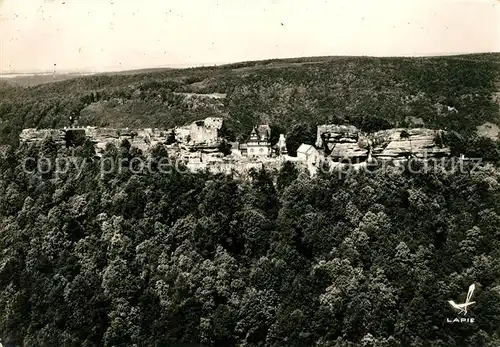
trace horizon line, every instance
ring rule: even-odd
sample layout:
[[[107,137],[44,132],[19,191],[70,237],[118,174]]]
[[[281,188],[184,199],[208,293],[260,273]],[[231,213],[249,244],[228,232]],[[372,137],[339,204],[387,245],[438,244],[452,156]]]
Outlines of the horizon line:
[[[452,56],[484,54],[500,54],[500,51],[481,51],[479,52],[458,52],[436,53],[429,53],[410,55],[406,54],[400,55],[352,55],[348,54],[301,56],[277,57],[272,57],[254,60],[244,60],[225,62],[214,62],[179,64],[160,65],[150,66],[140,66],[123,69],[119,69],[115,66],[97,70],[81,68],[77,68],[65,69],[55,73],[56,75],[65,74],[84,74],[117,73],[131,71],[136,71],[154,69],[184,69],[204,67],[216,67],[235,64],[256,62],[274,60],[305,59],[310,58],[345,57],[384,58],[426,58]],[[0,71],[0,77],[10,75],[55,74],[53,70],[32,70],[18,71],[12,70],[8,72]]]

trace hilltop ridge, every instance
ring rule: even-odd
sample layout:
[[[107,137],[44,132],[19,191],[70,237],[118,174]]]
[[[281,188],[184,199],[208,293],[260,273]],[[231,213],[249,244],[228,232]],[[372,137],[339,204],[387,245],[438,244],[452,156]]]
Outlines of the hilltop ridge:
[[[23,88],[0,88],[0,142],[15,145],[22,128],[55,128],[67,126],[69,116],[79,119],[79,124],[86,125],[140,128],[145,127],[171,128],[207,117],[221,117],[226,121],[230,138],[237,140],[249,133],[254,124],[268,124],[275,129],[275,133],[298,134],[302,143],[313,143],[317,124],[351,124],[365,131],[374,131],[398,127],[419,126],[454,131],[465,137],[474,136],[476,127],[486,124],[500,125],[498,104],[500,53],[411,58],[345,57],[324,57],[281,59],[182,69],[164,69],[135,73],[129,72],[93,75]],[[208,98],[200,95],[213,95],[223,94],[226,98]]]

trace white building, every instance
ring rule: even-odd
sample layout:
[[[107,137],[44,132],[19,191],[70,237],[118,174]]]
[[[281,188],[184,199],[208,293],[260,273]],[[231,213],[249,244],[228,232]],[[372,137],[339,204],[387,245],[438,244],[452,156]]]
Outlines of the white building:
[[[253,129],[249,140],[246,144],[246,152],[248,157],[266,157],[271,155],[271,142],[270,144],[271,130],[268,125],[260,125]]]
[[[297,151],[297,160],[305,165],[312,176],[314,176],[317,172],[321,159],[320,153],[314,146],[306,144],[302,144]]]
[[[319,162],[320,155],[318,151],[314,146],[306,144],[302,144],[298,149],[297,152],[297,156],[298,160],[303,162],[307,164],[308,166],[311,165],[315,165]]]

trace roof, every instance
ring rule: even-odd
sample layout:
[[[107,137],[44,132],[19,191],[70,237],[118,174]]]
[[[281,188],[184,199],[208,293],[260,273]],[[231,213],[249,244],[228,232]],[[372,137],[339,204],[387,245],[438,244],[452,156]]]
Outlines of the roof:
[[[250,136],[249,142],[268,141],[270,140],[271,133],[271,129],[269,125],[260,125],[258,126],[253,128],[251,133]]]
[[[301,144],[297,150],[297,153],[302,153],[307,154],[311,153],[317,150],[311,145],[305,144]]]

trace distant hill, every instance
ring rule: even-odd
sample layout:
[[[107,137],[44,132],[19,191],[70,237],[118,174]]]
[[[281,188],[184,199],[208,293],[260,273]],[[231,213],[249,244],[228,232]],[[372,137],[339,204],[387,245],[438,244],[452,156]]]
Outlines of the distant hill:
[[[8,83],[13,86],[29,87],[31,86],[62,81],[78,78],[84,76],[89,75],[89,73],[82,73],[76,72],[74,73],[61,73],[54,76],[50,73],[38,73],[28,74],[30,73],[23,74],[19,74],[15,76],[11,77],[7,77],[0,75],[0,83],[4,82]]]
[[[162,72],[174,69],[172,68],[143,68],[145,69],[127,70],[112,72],[104,72],[96,73],[96,75],[131,75],[149,73]]]
[[[218,66],[181,69],[152,69],[106,73],[80,77],[76,74],[61,75],[58,82],[49,81],[53,76],[18,77],[7,82],[29,87],[13,88],[4,85],[0,90],[0,143],[14,143],[21,129],[27,127],[59,127],[68,125],[68,116],[73,115],[83,125],[127,127],[170,127],[208,116],[226,117],[229,134],[235,138],[244,138],[255,124],[268,123],[278,132],[303,131],[312,132],[316,124],[325,123],[352,124],[368,131],[398,126],[409,126],[414,119],[426,127],[443,128],[465,134],[475,131],[476,127],[487,122],[500,125],[499,100],[500,53],[415,58],[399,57],[378,58],[372,57],[317,57],[244,62]],[[223,101],[204,98],[187,98],[177,93],[207,94],[219,93],[228,95]]]
[[[0,79],[0,90],[3,89],[7,89],[15,86],[15,84],[4,79]]]

